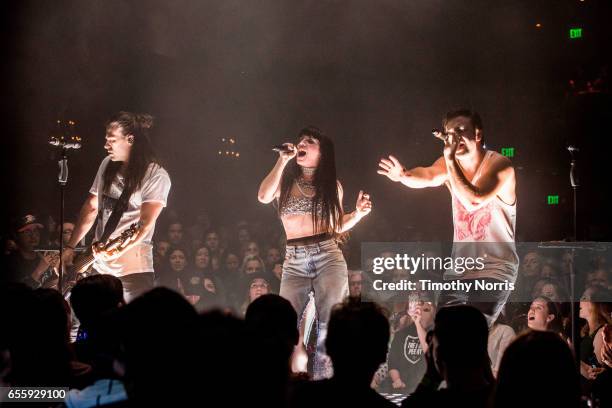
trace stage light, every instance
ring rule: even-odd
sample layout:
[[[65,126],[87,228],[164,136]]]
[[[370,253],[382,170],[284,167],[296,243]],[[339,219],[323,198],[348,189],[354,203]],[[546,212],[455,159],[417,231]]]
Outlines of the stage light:
[[[547,204],[550,205],[558,205],[559,203],[559,196],[557,195],[548,195],[547,200]]]
[[[542,24],[540,23],[536,23],[535,27],[537,28],[541,28],[542,26]]]

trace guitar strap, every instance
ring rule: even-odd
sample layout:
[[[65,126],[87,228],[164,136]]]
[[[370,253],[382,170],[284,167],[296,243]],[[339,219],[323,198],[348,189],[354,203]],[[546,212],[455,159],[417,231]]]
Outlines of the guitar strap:
[[[111,214],[105,226],[101,237],[100,238],[99,242],[105,243],[117,227],[121,217],[127,208],[130,194],[126,185],[119,198],[116,202],[114,206]]]

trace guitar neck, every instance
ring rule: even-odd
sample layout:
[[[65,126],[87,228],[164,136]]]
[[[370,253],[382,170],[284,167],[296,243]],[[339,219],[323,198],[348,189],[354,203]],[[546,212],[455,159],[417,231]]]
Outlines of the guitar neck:
[[[92,251],[90,250],[75,259],[74,258],[73,264],[74,268],[77,273],[78,274],[83,272],[93,263],[95,259]]]

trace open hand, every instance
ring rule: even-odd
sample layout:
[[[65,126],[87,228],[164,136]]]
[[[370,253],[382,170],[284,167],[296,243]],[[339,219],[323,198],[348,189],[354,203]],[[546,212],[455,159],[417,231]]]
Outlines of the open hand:
[[[379,168],[377,172],[379,174],[386,176],[391,180],[395,182],[400,181],[403,174],[404,174],[405,170],[404,166],[392,155],[388,155],[388,159],[382,158],[379,163]]]

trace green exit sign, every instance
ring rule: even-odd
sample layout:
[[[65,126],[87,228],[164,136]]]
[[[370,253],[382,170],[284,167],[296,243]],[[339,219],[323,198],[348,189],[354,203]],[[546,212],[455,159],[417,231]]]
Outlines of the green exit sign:
[[[574,39],[581,38],[582,36],[582,28],[570,28],[569,31],[569,35],[570,39]]]
[[[559,196],[557,195],[548,195],[547,200],[548,205],[558,205],[559,201]]]
[[[514,153],[515,149],[512,147],[506,147],[501,149],[501,153],[503,156],[510,157],[514,157]]]

